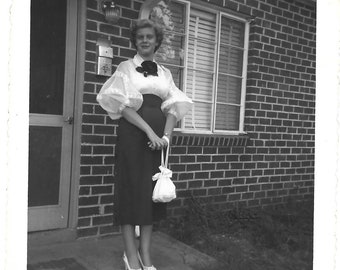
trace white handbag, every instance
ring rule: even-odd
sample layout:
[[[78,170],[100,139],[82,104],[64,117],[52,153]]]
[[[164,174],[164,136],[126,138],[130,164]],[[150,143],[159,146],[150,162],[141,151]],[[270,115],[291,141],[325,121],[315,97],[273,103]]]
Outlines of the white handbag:
[[[157,181],[154,188],[153,192],[152,199],[155,202],[169,202],[174,199],[176,198],[176,188],[172,180],[171,179],[172,175],[172,171],[171,170],[167,168],[168,164],[169,148],[169,144],[166,151],[165,162],[164,159],[164,149],[161,150],[161,166],[159,166],[160,172],[155,174],[152,178],[153,181]]]

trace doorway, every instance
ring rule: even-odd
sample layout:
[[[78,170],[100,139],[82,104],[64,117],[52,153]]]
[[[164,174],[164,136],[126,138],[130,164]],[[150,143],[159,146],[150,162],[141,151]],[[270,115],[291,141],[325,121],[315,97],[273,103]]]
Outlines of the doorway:
[[[31,0],[30,79],[29,134],[29,172],[28,195],[28,232],[67,228],[69,218],[72,159],[73,129],[75,85],[77,26],[75,18],[77,17],[77,1],[67,0]]]

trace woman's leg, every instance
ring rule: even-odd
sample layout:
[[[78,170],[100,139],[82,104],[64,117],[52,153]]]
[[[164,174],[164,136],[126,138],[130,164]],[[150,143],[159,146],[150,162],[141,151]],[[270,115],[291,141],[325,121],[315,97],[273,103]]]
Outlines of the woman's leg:
[[[142,225],[140,228],[140,243],[139,248],[141,257],[144,265],[147,266],[152,266],[151,256],[150,255],[151,241],[152,231],[153,225]]]
[[[121,225],[123,237],[125,249],[125,253],[127,257],[129,264],[130,268],[136,269],[140,268],[139,260],[138,259],[137,254],[137,250],[135,238],[135,226],[127,224],[127,225]]]

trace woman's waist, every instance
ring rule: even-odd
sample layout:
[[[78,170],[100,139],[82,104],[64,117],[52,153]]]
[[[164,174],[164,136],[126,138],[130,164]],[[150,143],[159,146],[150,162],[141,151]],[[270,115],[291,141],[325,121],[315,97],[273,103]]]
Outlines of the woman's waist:
[[[159,108],[161,107],[163,100],[159,96],[152,94],[143,94],[143,101],[142,105],[140,109],[142,109],[146,107]]]

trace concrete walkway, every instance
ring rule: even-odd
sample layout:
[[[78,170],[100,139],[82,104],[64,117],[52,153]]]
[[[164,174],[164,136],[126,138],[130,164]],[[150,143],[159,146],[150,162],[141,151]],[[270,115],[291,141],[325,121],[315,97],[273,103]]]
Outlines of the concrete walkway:
[[[99,238],[82,239],[71,242],[62,243],[51,245],[45,245],[32,247],[28,247],[28,266],[27,270],[118,270],[124,269],[124,265],[122,260],[123,246],[122,237],[118,235]],[[153,233],[152,254],[153,264],[160,270],[200,270],[207,269],[216,264],[215,260],[209,256],[198,251],[160,232]]]

